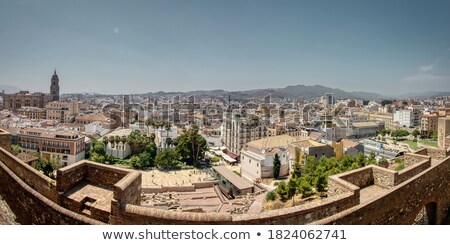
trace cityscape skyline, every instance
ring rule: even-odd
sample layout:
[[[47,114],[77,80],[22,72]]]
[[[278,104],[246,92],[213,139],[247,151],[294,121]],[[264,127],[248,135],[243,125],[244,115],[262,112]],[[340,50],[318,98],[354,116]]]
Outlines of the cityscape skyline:
[[[221,89],[233,91],[267,88],[279,88],[291,85],[319,85],[351,91],[363,91],[379,93],[387,96],[422,91],[448,91],[450,79],[450,34],[446,24],[450,22],[450,3],[446,1],[435,1],[428,3],[423,1],[362,3],[353,1],[311,3],[287,1],[278,2],[268,1],[231,1],[224,2],[196,1],[192,2],[174,1],[133,2],[129,3],[105,1],[88,2],[32,1],[3,1],[0,11],[0,55],[0,84],[14,86],[24,90],[41,91],[48,86],[48,74],[55,66],[61,77],[63,86],[60,93],[94,92],[109,94],[131,93],[136,94],[161,91],[184,91]]]

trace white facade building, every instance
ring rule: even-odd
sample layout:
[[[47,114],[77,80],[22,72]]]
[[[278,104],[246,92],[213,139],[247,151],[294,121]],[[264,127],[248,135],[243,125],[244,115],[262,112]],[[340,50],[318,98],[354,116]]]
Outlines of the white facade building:
[[[289,168],[288,145],[293,142],[298,138],[287,135],[281,135],[279,136],[274,136],[252,141],[247,143],[245,148],[240,151],[241,155],[240,159],[241,163],[241,175],[246,178],[252,181],[261,178],[269,178],[273,177],[273,162],[276,154],[278,154],[281,164],[279,176],[285,176],[289,174]]]
[[[131,154],[131,146],[125,141],[127,140],[112,141],[110,139],[106,145],[106,154],[112,155],[113,157],[123,159],[127,157]],[[104,136],[105,137],[109,138],[114,137],[114,138],[119,137],[120,139],[124,139],[129,136],[132,132],[132,130],[130,129],[121,129],[114,131]]]
[[[85,128],[85,133],[94,134],[96,134],[100,136],[104,136],[108,133],[110,132],[109,125],[101,122],[96,121],[98,122],[93,122],[84,126]]]
[[[411,110],[399,110],[394,113],[393,121],[396,122],[398,122],[401,127],[407,127],[414,126],[414,118],[413,111]]]

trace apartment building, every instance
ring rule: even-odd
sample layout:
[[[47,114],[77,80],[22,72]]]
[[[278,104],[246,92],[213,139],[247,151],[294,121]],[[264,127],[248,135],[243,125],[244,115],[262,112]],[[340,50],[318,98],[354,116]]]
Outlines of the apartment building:
[[[61,123],[70,123],[74,121],[75,116],[78,112],[78,105],[76,102],[70,101],[55,101],[53,102],[49,102],[46,106],[46,117],[47,119],[56,120],[60,122]]]
[[[237,155],[239,155],[242,148],[246,143],[266,137],[267,133],[267,129],[265,125],[258,116],[254,115],[243,116],[239,114],[231,115],[227,113],[224,119],[222,130],[222,142],[225,147],[231,152]]]
[[[38,120],[45,119],[46,117],[46,110],[42,108],[34,107],[23,107],[17,110],[17,112],[18,114],[26,117],[29,119],[34,119]]]
[[[431,134],[433,134],[433,132],[437,132],[438,126],[438,116],[436,113],[432,113],[430,114],[422,115],[421,117],[420,124],[420,128],[421,136],[427,138],[431,137]]]
[[[57,160],[61,167],[69,165],[84,159],[85,155],[85,137],[76,132],[64,130],[39,128],[22,128],[17,133],[17,142],[23,149],[35,150],[39,152],[42,158],[53,159]]]

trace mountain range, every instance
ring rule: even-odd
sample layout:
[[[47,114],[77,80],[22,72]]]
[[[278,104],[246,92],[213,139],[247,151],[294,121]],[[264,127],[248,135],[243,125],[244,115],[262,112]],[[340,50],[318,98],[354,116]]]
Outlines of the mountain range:
[[[6,93],[13,93],[21,91],[19,90],[21,89],[15,86],[5,85],[0,85],[0,92],[3,91]]]
[[[240,91],[210,90],[200,90],[185,92],[165,92],[161,91],[153,93],[144,94],[151,97],[170,96],[174,96],[178,94],[182,96],[188,96],[194,94],[198,97],[213,96],[225,96],[230,95],[236,99],[243,99],[251,97],[262,98],[270,93],[273,98],[310,99],[319,97],[325,95],[325,93],[334,93],[335,98],[342,99],[346,98],[353,99],[375,100],[392,99],[420,99],[444,96],[450,96],[450,92],[439,92],[431,91],[403,94],[395,96],[391,95],[383,95],[376,93],[358,91],[350,92],[340,89],[327,87],[319,85],[294,85],[281,88],[271,88]]]

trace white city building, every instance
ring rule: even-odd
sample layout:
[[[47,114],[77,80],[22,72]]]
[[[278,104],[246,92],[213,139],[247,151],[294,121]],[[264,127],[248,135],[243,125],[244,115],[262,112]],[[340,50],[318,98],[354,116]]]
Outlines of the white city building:
[[[400,126],[408,127],[413,126],[414,126],[414,115],[412,110],[399,110],[394,113],[393,121],[396,122],[398,122]]]

